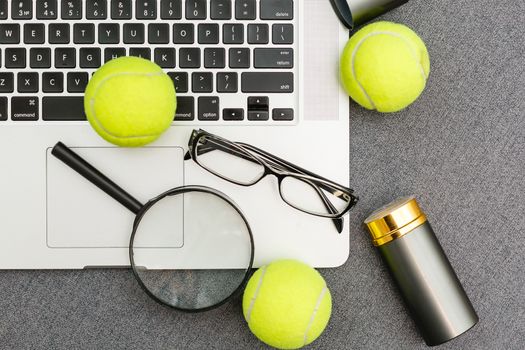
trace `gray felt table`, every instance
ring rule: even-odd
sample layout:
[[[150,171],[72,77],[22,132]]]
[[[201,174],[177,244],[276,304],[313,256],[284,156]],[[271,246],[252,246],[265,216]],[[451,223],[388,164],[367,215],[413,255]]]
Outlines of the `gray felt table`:
[[[405,23],[417,31],[428,45],[432,66],[427,89],[416,103],[403,112],[393,115],[380,115],[351,104],[351,184],[362,198],[351,215],[351,256],[343,267],[322,271],[332,292],[334,303],[333,315],[325,333],[309,348],[328,349],[398,349],[427,348],[417,332],[378,255],[361,225],[364,218],[375,208],[401,195],[415,194],[426,212],[449,258],[480,316],[480,323],[465,334],[441,347],[445,349],[525,349],[525,343],[525,51],[525,0],[448,0],[434,1],[412,0],[406,5],[387,15],[385,19]],[[181,314],[155,304],[139,289],[129,270],[96,270],[88,271],[0,271],[0,348],[13,349],[240,349],[263,348],[262,344],[251,334],[242,317],[240,299],[230,302],[220,309],[202,314]]]

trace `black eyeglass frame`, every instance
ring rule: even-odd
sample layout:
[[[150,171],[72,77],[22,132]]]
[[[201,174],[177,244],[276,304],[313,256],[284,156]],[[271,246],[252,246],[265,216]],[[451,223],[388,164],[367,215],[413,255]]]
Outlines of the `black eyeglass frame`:
[[[282,200],[292,207],[300,211],[311,215],[328,218],[335,220],[340,220],[357,202],[359,198],[353,194],[353,190],[325,178],[300,167],[254,146],[244,143],[230,141],[201,129],[193,131],[188,144],[189,149],[184,160],[192,159],[202,168],[223,179],[229,182],[246,187],[255,185],[268,175],[275,175],[278,181],[279,192]],[[245,183],[239,182],[224,176],[209,168],[199,162],[196,152],[199,141],[202,137],[207,137],[215,141],[225,144],[226,148],[221,149],[232,154],[248,160],[253,161],[263,166],[264,170],[259,177],[249,183]],[[332,212],[332,215],[308,211],[293,204],[288,201],[282,192],[282,181],[288,177],[293,177],[308,184],[314,188],[322,199],[328,210]],[[321,190],[322,189],[326,190],[337,197],[348,196],[348,205],[341,211],[337,211]],[[342,232],[342,220],[339,224],[334,222],[339,232]],[[222,147],[215,147],[211,146],[210,150],[220,149]],[[238,154],[230,152],[232,150],[238,150]]]

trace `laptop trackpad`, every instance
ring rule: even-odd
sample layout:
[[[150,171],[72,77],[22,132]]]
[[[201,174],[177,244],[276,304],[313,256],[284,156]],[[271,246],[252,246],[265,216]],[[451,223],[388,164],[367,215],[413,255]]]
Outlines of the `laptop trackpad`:
[[[53,156],[50,149],[47,149],[47,245],[52,248],[84,248],[127,247],[135,215]],[[136,149],[116,148],[73,148],[73,150],[142,203],[170,189],[184,184],[184,150],[179,147],[153,147]],[[171,247],[181,247],[183,243],[183,230],[181,229],[164,243]]]

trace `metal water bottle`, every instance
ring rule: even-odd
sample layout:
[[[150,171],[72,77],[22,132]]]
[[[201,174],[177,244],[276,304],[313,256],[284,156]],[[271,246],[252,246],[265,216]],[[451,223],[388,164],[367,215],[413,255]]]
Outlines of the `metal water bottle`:
[[[425,216],[414,197],[405,197],[397,200],[373,212],[365,221],[374,243],[382,256],[399,288],[416,324],[428,346],[438,345],[458,336],[474,326],[478,321],[478,317],[460,282]]]

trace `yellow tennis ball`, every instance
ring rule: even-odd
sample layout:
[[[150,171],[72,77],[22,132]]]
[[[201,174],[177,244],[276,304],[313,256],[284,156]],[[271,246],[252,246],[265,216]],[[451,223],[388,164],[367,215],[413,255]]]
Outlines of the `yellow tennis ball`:
[[[174,118],[176,109],[176,97],[174,85],[168,75],[164,73],[160,67],[151,61],[136,57],[121,57],[110,61],[97,70],[90,80],[85,92],[84,105],[86,115],[93,128],[106,140],[116,145],[130,147],[142,146],[155,140],[170,126]]]
[[[260,340],[269,345],[281,349],[298,349],[314,341],[324,330],[329,320],[331,313],[331,295],[322,276],[314,269],[303,263],[292,260],[278,260],[257,270],[250,279],[243,295],[243,312],[250,329]]]
[[[350,38],[344,50],[341,60],[341,78],[345,89],[352,99],[365,108],[382,112],[396,112],[406,107],[415,101],[424,90],[429,73],[430,65],[428,52],[424,43],[414,31],[404,25],[382,21],[365,26]]]

